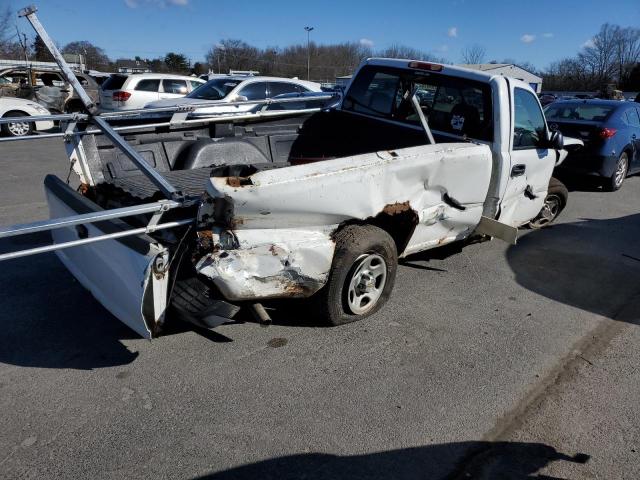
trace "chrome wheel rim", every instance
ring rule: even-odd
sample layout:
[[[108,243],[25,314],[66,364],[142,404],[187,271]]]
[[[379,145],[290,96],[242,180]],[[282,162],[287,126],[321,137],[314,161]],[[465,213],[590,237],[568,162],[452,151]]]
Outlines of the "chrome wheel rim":
[[[15,136],[22,136],[28,134],[29,130],[29,123],[25,122],[14,122],[6,124],[10,133]]]
[[[614,174],[614,178],[615,186],[618,187],[622,184],[626,176],[627,164],[627,158],[623,155],[618,162],[615,173]]]
[[[544,226],[552,222],[556,218],[559,213],[561,209],[562,201],[559,196],[554,194],[549,194],[545,199],[544,205],[539,215],[534,221],[535,226],[540,227]]]
[[[386,263],[382,256],[375,254],[364,254],[356,259],[348,285],[347,296],[347,304],[352,314],[360,315],[364,314],[374,308],[381,296],[386,283],[387,273],[387,268]]]

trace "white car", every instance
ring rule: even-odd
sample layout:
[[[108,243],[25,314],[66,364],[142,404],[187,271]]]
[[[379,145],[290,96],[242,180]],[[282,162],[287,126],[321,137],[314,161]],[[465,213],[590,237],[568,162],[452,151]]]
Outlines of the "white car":
[[[21,117],[45,115],[50,115],[50,112],[44,107],[31,100],[12,97],[0,97],[0,117]],[[12,136],[14,137],[32,134],[35,130],[39,131],[51,129],[54,125],[53,121],[41,121],[37,122],[21,122],[3,123],[1,126],[2,133],[6,136]]]
[[[176,99],[184,96],[206,82],[195,77],[166,74],[147,73],[145,74],[133,74],[129,75],[113,74],[103,83],[100,92],[100,110],[105,111],[117,111],[138,109],[142,108],[149,102],[165,99]]]
[[[178,100],[162,100],[149,103],[145,108],[156,108],[197,104],[210,103],[212,107],[199,107],[191,115],[198,116],[225,113],[241,113],[255,110],[255,105],[248,104],[238,105],[233,103],[237,102],[269,99],[283,95],[302,94],[312,92],[322,92],[319,84],[312,82],[288,78],[257,76],[234,76],[230,75],[213,78],[204,85]]]

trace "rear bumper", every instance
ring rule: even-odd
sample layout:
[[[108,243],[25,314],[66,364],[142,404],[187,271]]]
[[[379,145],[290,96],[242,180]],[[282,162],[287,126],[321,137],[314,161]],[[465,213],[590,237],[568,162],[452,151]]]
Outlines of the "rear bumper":
[[[35,122],[35,129],[38,131],[48,130],[54,128],[54,122],[52,121],[38,121],[40,122]]]
[[[612,177],[618,157],[614,155],[602,155],[595,153],[577,151],[569,154],[566,160],[557,168],[560,172],[594,176]]]
[[[56,251],[57,256],[78,281],[111,313],[143,337],[150,338],[157,336],[163,324],[167,302],[168,273],[160,273],[153,270],[157,260],[161,260],[165,266],[168,259],[168,251],[148,235],[140,235],[115,239],[109,239]],[[44,184],[51,219],[100,211],[100,207],[76,192],[55,176],[47,175]],[[128,230],[129,226],[121,220],[115,219],[90,224],[54,229],[52,234],[54,244]]]

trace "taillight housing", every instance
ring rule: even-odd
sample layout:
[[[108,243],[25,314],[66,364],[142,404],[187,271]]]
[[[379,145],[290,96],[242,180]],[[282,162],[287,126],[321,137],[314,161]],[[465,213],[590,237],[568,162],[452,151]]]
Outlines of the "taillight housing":
[[[617,130],[614,128],[602,128],[599,133],[599,137],[603,139],[607,139],[611,138],[616,134]]]
[[[131,93],[124,91],[114,91],[112,97],[113,101],[125,102],[131,97]]]

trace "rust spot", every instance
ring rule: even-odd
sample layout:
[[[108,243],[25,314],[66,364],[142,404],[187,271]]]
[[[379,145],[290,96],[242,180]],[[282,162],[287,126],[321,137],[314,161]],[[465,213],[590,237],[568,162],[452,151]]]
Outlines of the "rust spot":
[[[397,202],[393,204],[388,204],[383,208],[382,213],[389,215],[396,215],[411,210],[411,207],[409,201],[406,201],[401,203]]]
[[[273,256],[277,256],[278,254],[275,245],[271,245],[269,249],[269,250]]]
[[[231,176],[233,177],[227,177],[226,183],[230,186],[234,188],[237,188],[245,186],[252,185],[252,181],[250,177]]]
[[[245,219],[241,217],[234,217],[230,219],[229,224],[229,225],[232,230],[245,223]]]

